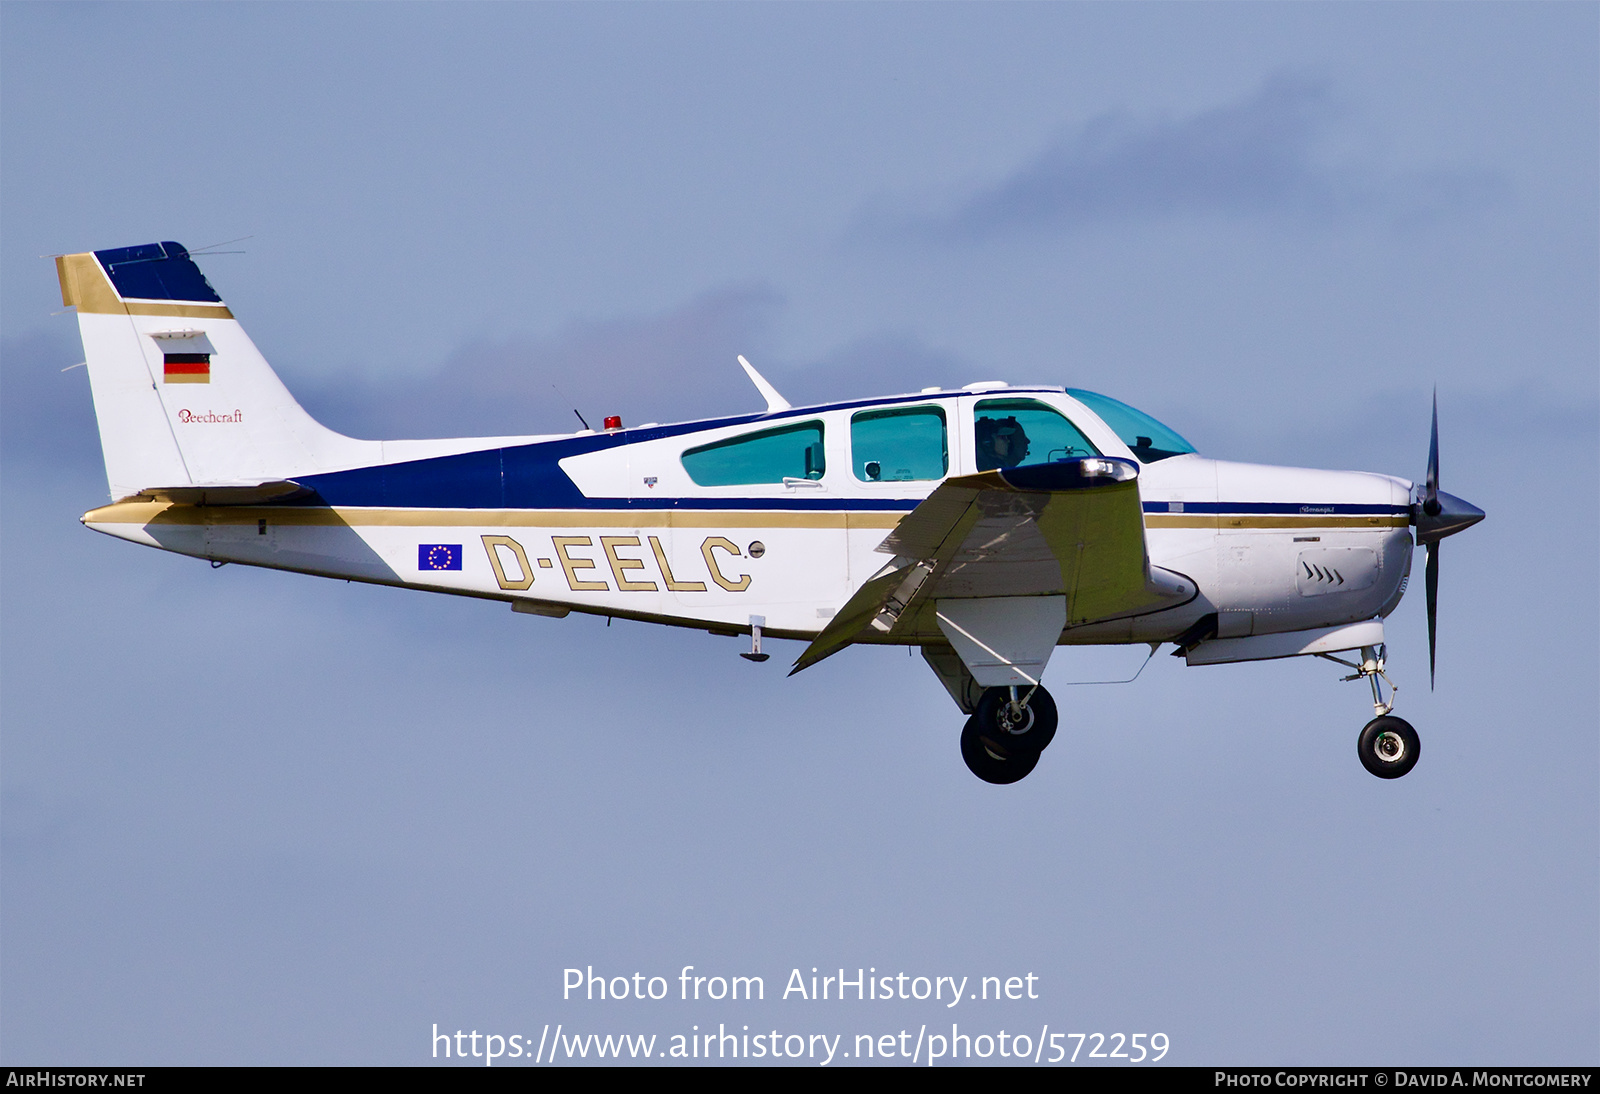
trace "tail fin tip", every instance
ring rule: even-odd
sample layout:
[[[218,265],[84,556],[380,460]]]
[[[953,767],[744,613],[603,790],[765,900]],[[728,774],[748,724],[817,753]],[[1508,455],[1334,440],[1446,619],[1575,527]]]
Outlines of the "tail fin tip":
[[[228,314],[224,303],[183,246],[173,240],[55,257],[64,306],[76,306],[80,313],[151,313],[151,308],[168,308],[183,305],[209,307],[218,315]]]

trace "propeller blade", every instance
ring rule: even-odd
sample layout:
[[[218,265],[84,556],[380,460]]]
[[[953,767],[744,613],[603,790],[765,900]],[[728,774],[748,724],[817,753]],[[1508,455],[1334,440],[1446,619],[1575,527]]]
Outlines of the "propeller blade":
[[[1425,482],[1411,508],[1411,519],[1416,531],[1416,543],[1427,550],[1425,580],[1430,669],[1430,689],[1434,684],[1436,669],[1436,650],[1439,555],[1442,540],[1483,520],[1486,516],[1482,509],[1439,489],[1437,389],[1435,387],[1428,463]]]
[[[1430,516],[1437,515],[1440,509],[1438,498],[1439,476],[1438,441],[1437,391],[1435,387],[1433,397],[1432,424],[1429,453],[1423,501],[1424,511]]]
[[[1426,606],[1430,659],[1430,690],[1434,688],[1436,654],[1437,593],[1438,587],[1440,542],[1427,544],[1427,555],[1425,573]]]

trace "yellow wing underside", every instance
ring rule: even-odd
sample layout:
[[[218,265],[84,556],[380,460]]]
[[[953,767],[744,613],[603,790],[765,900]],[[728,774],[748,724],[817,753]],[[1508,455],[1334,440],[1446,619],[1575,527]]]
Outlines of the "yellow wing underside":
[[[800,657],[792,671],[797,672],[856,642],[921,644],[945,641],[934,617],[940,599],[1065,596],[1067,627],[1139,613],[1170,600],[1151,586],[1137,480],[1059,490],[1029,490],[1012,485],[998,470],[948,479],[899,523],[877,550],[896,556],[892,562],[863,585]]]

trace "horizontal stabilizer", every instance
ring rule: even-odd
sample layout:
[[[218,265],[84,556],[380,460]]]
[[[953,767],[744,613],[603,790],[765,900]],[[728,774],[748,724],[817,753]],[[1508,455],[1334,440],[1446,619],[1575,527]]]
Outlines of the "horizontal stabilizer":
[[[263,482],[232,482],[185,484],[180,486],[148,488],[122,501],[159,500],[181,504],[211,506],[231,506],[256,505],[311,495],[311,490],[292,480],[276,480]]]

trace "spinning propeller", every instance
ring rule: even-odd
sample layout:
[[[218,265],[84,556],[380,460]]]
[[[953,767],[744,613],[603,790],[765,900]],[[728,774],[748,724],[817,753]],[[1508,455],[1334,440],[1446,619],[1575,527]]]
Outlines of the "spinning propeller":
[[[1430,659],[1430,687],[1433,683],[1436,655],[1436,628],[1440,541],[1481,521],[1486,515],[1482,509],[1439,489],[1437,393],[1435,389],[1433,407],[1432,428],[1426,478],[1418,499],[1412,506],[1412,522],[1415,526],[1417,543],[1427,548],[1425,581]]]

